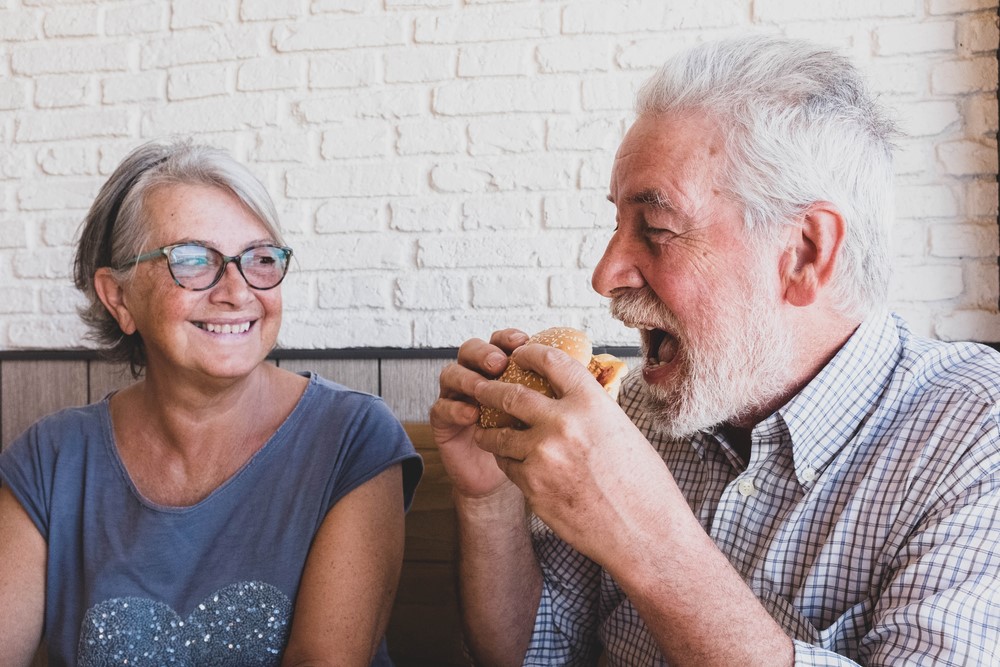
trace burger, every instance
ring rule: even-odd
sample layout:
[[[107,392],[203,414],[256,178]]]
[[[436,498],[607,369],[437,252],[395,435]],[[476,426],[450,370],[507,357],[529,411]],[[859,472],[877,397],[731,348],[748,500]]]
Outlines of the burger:
[[[606,354],[593,355],[592,343],[585,332],[569,327],[553,327],[540,332],[530,337],[527,343],[536,343],[558,348],[586,367],[593,377],[612,397],[616,399],[623,378],[627,370],[626,364],[612,355]],[[555,394],[548,381],[536,373],[522,368],[511,360],[506,369],[498,379],[503,382],[521,384],[552,398]],[[484,428],[501,428],[506,427],[523,428],[524,424],[510,415],[498,409],[481,405],[479,425]]]

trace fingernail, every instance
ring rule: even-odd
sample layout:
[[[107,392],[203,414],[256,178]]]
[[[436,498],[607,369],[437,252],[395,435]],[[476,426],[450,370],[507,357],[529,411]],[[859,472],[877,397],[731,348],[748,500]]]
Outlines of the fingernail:
[[[507,357],[501,353],[494,352],[489,354],[486,359],[487,365],[491,368],[498,368],[502,366],[505,361],[506,361]]]

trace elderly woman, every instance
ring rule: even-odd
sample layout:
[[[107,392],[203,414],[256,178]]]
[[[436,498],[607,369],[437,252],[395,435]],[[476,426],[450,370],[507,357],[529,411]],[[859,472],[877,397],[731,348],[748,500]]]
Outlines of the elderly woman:
[[[383,638],[401,569],[404,515],[423,466],[404,432],[381,400],[310,375],[296,375],[264,361],[276,342],[282,314],[281,288],[292,252],[280,239],[274,207],[262,185],[243,167],[219,150],[179,142],[145,144],[126,157],[100,192],[85,221],[75,263],[75,281],[90,301],[82,315],[115,359],[129,362],[140,381],[90,406],[62,411],[37,422],[3,453],[0,464],[0,665],[26,665],[43,639],[53,665],[170,665],[203,666],[390,664]]]

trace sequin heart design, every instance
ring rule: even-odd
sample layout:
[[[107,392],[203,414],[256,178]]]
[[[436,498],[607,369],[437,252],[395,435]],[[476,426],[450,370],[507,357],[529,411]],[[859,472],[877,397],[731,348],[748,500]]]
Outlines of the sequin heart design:
[[[141,597],[114,598],[102,602],[89,609],[82,620],[77,660],[79,667],[106,667],[125,665],[137,667],[277,667],[288,638],[292,608],[291,600],[276,588],[263,582],[238,582],[222,589],[203,602],[184,620],[166,604]]]

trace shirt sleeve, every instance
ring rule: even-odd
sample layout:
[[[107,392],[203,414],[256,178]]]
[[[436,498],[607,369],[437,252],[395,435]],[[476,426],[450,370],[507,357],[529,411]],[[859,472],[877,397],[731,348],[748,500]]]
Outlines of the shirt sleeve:
[[[1000,664],[1000,431],[994,418],[969,447],[960,464],[928,492],[927,511],[888,564],[891,573],[871,612],[873,622],[858,648],[860,663],[869,666],[924,664],[947,666]],[[859,664],[828,651],[797,642],[796,665],[809,666]]]
[[[530,521],[531,538],[543,575],[543,587],[531,640],[523,665],[540,667],[595,665],[600,651],[600,645],[598,640],[600,569],[598,565],[578,552],[562,540],[537,517],[531,516]]]

